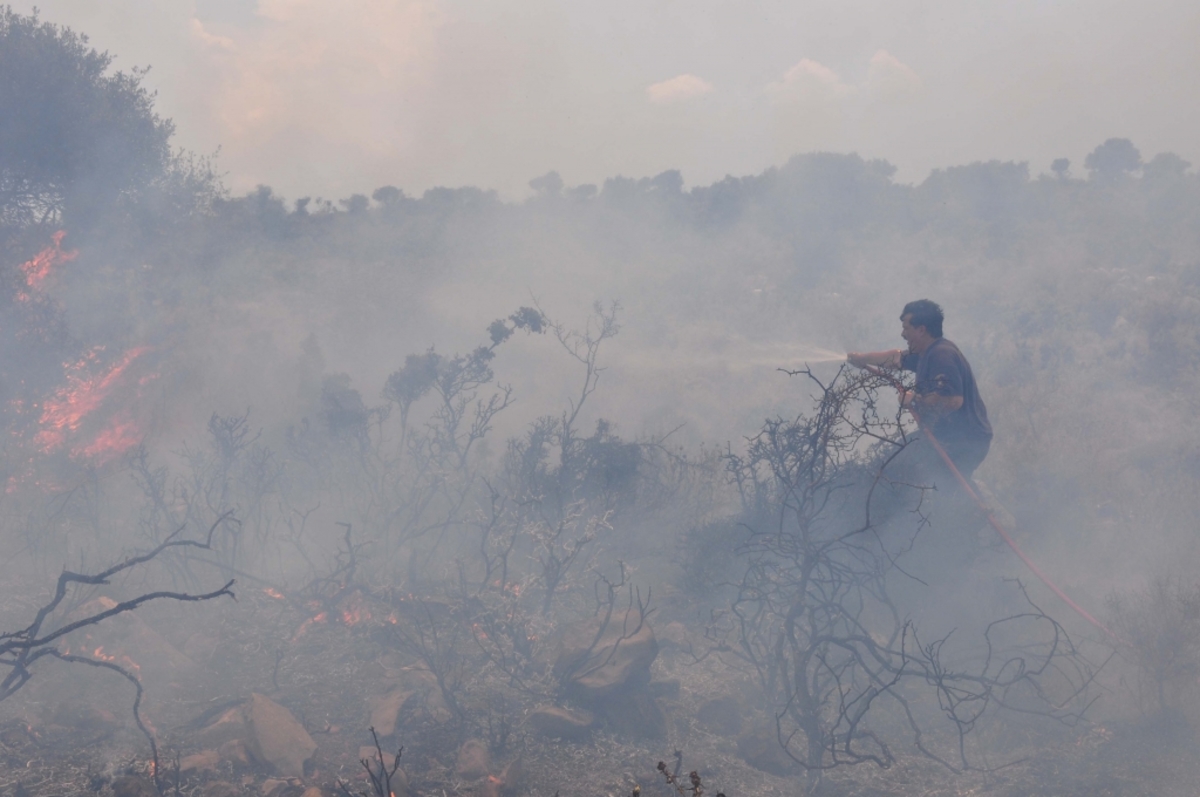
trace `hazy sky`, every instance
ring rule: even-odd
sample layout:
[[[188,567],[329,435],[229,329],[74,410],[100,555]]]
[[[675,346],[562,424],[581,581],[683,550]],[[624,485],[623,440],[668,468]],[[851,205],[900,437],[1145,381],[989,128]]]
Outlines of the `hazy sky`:
[[[933,168],[984,159],[1028,160],[1035,174],[1063,155],[1081,172],[1083,156],[1108,137],[1130,137],[1146,157],[1168,150],[1200,164],[1200,3],[1099,0],[772,0],[608,0],[601,2],[454,0],[37,0],[43,18],[90,34],[93,45],[118,55],[118,68],[149,65],[160,111],[178,123],[178,144],[206,154],[220,147],[219,165],[236,191],[264,182],[290,198],[308,194],[338,198],[391,183],[414,195],[433,185],[477,185],[522,197],[528,180],[555,168],[572,185],[621,174],[637,178],[678,167],[689,186],[759,171],[798,152],[829,150],[886,158],[899,167],[899,180],[920,181]],[[33,2],[13,2],[14,9],[28,12]]]

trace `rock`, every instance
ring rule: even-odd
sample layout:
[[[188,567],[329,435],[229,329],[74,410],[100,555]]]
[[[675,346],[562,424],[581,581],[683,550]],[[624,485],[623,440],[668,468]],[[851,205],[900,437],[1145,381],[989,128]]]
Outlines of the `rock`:
[[[221,761],[230,763],[236,767],[248,768],[252,762],[249,752],[244,741],[240,739],[232,739],[221,745],[218,749],[219,757]]]
[[[184,757],[179,762],[179,769],[182,774],[216,770],[220,763],[221,758],[218,752],[210,749]]]
[[[248,734],[248,728],[243,703],[227,709],[212,722],[196,733],[192,741],[201,746],[221,750],[227,742],[245,740]]]
[[[690,649],[689,640],[689,636],[686,627],[681,623],[677,621],[673,621],[666,624],[660,628],[656,635],[661,645],[665,648],[671,648],[685,650]]]
[[[285,776],[300,777],[304,775],[304,764],[316,751],[317,745],[304,728],[287,709],[262,695],[255,693],[244,707],[248,735],[247,746],[251,754],[260,762],[272,766],[277,773]]]
[[[703,703],[697,711],[697,719],[706,727],[716,733],[725,736],[735,736],[742,731],[743,719],[741,705],[736,698],[728,696],[713,699]]]
[[[555,706],[541,706],[529,714],[529,722],[535,732],[545,736],[576,740],[586,737],[595,723],[594,717],[589,711],[571,709]]]
[[[795,773],[798,765],[783,751],[774,728],[764,727],[752,731],[738,738],[737,745],[739,753],[748,764],[763,771],[780,776],[787,776]]]
[[[487,776],[490,771],[490,757],[487,746],[479,739],[469,739],[463,744],[458,753],[455,769],[457,776],[467,780],[473,780]]]
[[[391,777],[392,792],[395,797],[406,797],[409,788],[406,773],[402,767],[398,767]],[[359,762],[364,759],[369,761],[373,772],[378,773],[379,762],[376,748],[372,746],[361,746],[358,751]],[[384,755],[386,764],[389,770],[394,762],[394,752],[389,754],[385,748]]]
[[[655,699],[645,694],[618,694],[605,701],[604,716],[615,733],[626,738],[665,739],[667,734],[667,724],[665,715]]]
[[[268,778],[260,785],[260,794],[264,797],[272,797],[272,795],[280,794],[287,788],[289,784],[287,780],[275,778]]]
[[[630,687],[649,682],[649,667],[658,654],[658,645],[653,631],[637,610],[631,610],[624,613],[614,613],[599,639],[602,618],[592,618],[568,627],[559,643],[553,671],[580,701],[593,703]]]
[[[133,612],[126,612],[108,618],[99,624],[80,628],[64,637],[65,646],[83,655],[112,660],[128,669],[136,669],[143,680],[167,681],[192,678],[200,675],[200,668]],[[68,615],[68,621],[73,622],[116,607],[118,602],[106,597],[99,597],[82,605]]]
[[[646,693],[654,697],[663,697],[673,699],[678,699],[681,688],[681,683],[679,679],[665,679],[663,680],[651,681],[646,688]]]
[[[408,702],[416,695],[416,691],[396,689],[376,701],[372,709],[370,717],[370,725],[381,738],[395,734],[400,713]]]
[[[521,792],[525,776],[522,757],[518,757],[504,767],[498,779],[499,790],[502,795],[513,795]]]
[[[241,789],[226,781],[219,780],[210,782],[203,787],[200,793],[200,797],[239,797],[242,793]]]
[[[53,724],[80,731],[91,733],[116,730],[121,724],[116,715],[109,711],[90,704],[76,701],[64,701],[57,706],[50,720]]]
[[[152,781],[146,778],[135,776],[124,776],[113,781],[112,787],[115,797],[158,797],[158,792]]]

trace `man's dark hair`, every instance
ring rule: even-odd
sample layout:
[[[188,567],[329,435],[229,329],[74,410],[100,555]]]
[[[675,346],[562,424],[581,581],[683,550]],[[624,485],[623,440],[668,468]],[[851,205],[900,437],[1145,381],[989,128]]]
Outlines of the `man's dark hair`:
[[[932,337],[939,338],[943,335],[943,326],[944,314],[942,308],[936,303],[927,299],[922,299],[907,303],[902,312],[901,318],[911,315],[910,325],[914,327],[923,326]]]

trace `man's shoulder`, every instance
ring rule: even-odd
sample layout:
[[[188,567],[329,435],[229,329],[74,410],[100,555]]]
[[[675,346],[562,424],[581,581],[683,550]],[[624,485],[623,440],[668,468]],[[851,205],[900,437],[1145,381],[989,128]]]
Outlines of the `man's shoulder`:
[[[953,342],[945,338],[938,338],[926,351],[926,356],[930,363],[949,364],[958,364],[966,362],[964,355]]]

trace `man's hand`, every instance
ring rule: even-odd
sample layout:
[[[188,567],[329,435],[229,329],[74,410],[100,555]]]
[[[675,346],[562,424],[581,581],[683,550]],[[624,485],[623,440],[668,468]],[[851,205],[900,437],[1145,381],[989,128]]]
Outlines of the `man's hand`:
[[[963,406],[964,400],[963,396],[945,396],[935,393],[919,394],[911,390],[900,390],[900,407],[910,409],[920,414],[924,421],[932,423],[943,416],[959,409]]]

